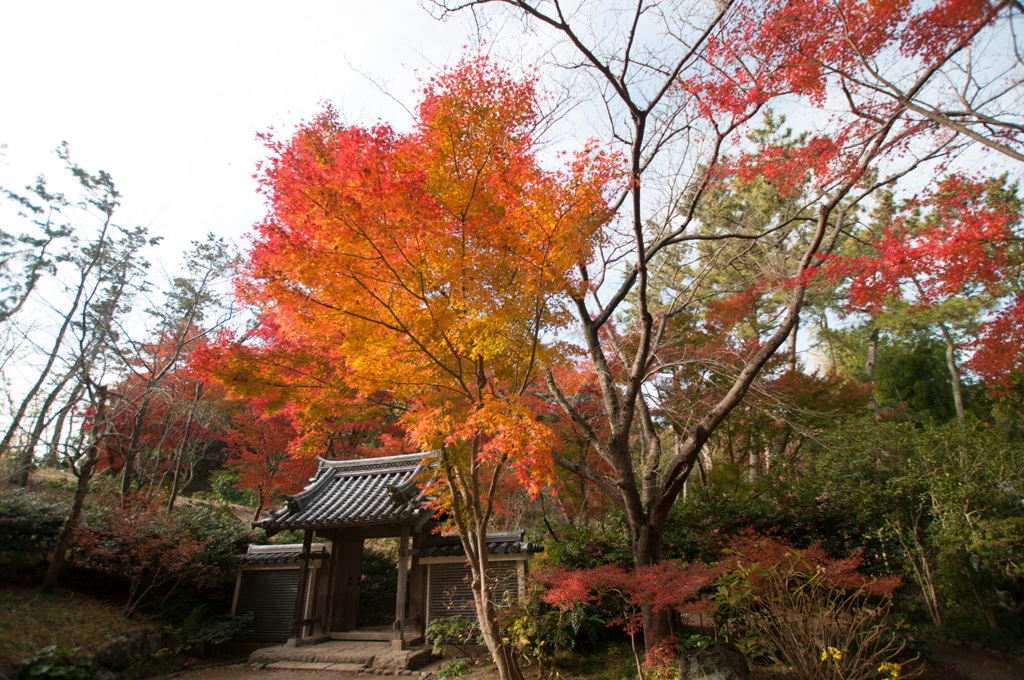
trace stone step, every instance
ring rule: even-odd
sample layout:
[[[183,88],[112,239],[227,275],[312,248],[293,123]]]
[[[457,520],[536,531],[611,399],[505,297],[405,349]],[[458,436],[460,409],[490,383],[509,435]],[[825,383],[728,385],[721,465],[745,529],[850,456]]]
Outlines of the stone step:
[[[280,661],[268,664],[264,667],[268,669],[285,670],[304,670],[327,671],[347,672],[351,673],[365,670],[368,667],[364,664],[352,663],[305,662],[297,661]]]
[[[279,646],[268,647],[254,651],[250,656],[248,662],[252,665],[272,667],[279,663],[298,664],[315,664],[307,669],[319,670],[321,665],[355,666],[359,668],[399,671],[413,670],[426,665],[434,660],[429,647],[421,647],[403,650],[393,650],[387,642],[331,641],[313,645],[297,647]]]

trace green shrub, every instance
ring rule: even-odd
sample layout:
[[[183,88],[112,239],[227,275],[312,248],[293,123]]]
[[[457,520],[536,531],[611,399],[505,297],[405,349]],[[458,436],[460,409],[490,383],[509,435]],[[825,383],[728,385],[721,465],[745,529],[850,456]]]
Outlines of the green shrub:
[[[447,663],[440,667],[437,674],[439,678],[457,677],[465,674],[469,672],[470,668],[469,664],[466,659],[455,659]]]
[[[545,542],[545,561],[555,565],[573,569],[587,569],[607,564],[632,565],[633,559],[628,533],[623,529],[625,522],[617,522],[613,521],[609,524],[593,524],[581,525],[569,524],[559,527],[559,540]]]
[[[258,504],[255,494],[250,489],[241,489],[236,486],[239,480],[239,470],[235,467],[228,466],[213,471],[210,475],[210,491],[204,494],[213,500],[254,507]]]
[[[449,645],[459,648],[464,654],[468,655],[464,648],[469,645],[480,644],[479,630],[474,620],[456,616],[433,618],[426,629],[425,636],[428,643],[432,645],[433,654],[440,656],[445,653],[444,647]]]
[[[558,653],[572,651],[585,644],[590,646],[606,636],[608,620],[600,615],[598,609],[587,603],[568,609],[556,608],[541,600],[543,585],[530,578],[523,598],[512,594],[502,603],[501,612],[502,627],[512,646],[526,663],[537,668],[539,677],[545,677],[553,664]]]
[[[45,560],[68,513],[68,503],[51,501],[42,495],[21,489],[12,492],[0,494],[0,561],[15,564],[37,564]]]
[[[95,666],[92,658],[75,650],[58,648],[55,644],[41,649],[33,656],[25,660],[24,665],[20,667],[17,676],[17,680],[91,680],[95,671]]]
[[[363,550],[359,589],[358,624],[361,628],[391,624],[394,617],[394,607],[395,593],[397,589],[398,571],[395,557],[368,548]]]
[[[171,516],[177,527],[176,531],[204,543],[204,548],[195,560],[195,567],[187,581],[186,586],[205,589],[219,589],[233,581],[238,556],[245,552],[247,546],[254,536],[248,525],[224,507],[202,504],[179,507]]]
[[[226,616],[212,617],[207,614],[208,607],[204,604],[195,607],[180,627],[167,626],[165,630],[179,640],[175,647],[165,651],[168,655],[189,652],[204,653],[219,645],[230,641],[248,628],[252,621],[252,612],[239,616]]]
[[[819,497],[848,499],[852,514],[870,518],[888,544],[886,552],[892,566],[917,583],[922,602],[936,627],[943,627],[945,615],[976,616],[995,631],[1002,617],[1020,618],[1024,592],[1024,459],[1024,444],[1004,440],[1001,434],[980,423],[968,421],[939,426],[886,423],[850,427],[826,442],[830,448],[816,457],[807,477]]]
[[[780,537],[797,546],[805,548],[817,542],[831,556],[844,555],[859,547],[866,547],[866,566],[871,570],[884,550],[876,537],[878,527],[867,522],[849,507],[844,496],[826,496],[814,488],[805,488],[783,469],[776,469],[773,478],[760,480],[758,484],[741,490],[727,490],[717,485],[695,490],[675,506],[663,542],[663,558],[707,562],[716,560],[720,552],[739,532],[748,531]]]

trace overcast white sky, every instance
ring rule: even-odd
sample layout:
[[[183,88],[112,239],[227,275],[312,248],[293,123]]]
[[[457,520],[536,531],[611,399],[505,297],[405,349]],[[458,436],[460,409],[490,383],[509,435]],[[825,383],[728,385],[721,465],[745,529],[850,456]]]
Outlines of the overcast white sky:
[[[438,66],[456,61],[470,40],[461,22],[440,23],[432,18],[413,0],[178,0],[166,3],[120,0],[0,0],[0,143],[8,146],[0,160],[0,186],[21,187],[39,174],[59,175],[53,150],[63,139],[69,142],[73,160],[86,169],[110,171],[123,197],[117,220],[122,226],[144,225],[167,241],[163,252],[177,253],[210,231],[235,240],[263,215],[252,174],[263,149],[254,136],[272,126],[280,129],[312,114],[322,99],[335,102],[353,123],[383,119],[402,127],[409,118],[400,105],[374,87],[369,78],[382,82],[393,95],[410,106],[416,101],[416,78]]]

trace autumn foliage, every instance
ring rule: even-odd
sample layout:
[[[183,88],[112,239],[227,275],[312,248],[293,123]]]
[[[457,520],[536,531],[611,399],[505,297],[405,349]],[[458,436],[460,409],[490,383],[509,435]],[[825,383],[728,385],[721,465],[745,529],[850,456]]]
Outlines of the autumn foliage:
[[[272,156],[259,175],[271,208],[267,221],[257,227],[242,290],[262,311],[275,336],[263,339],[265,346],[302,346],[301,356],[312,356],[367,404],[401,404],[402,419],[418,445],[433,448],[477,439],[481,460],[513,455],[532,463],[512,462],[512,469],[524,483],[551,469],[542,454],[549,436],[533,416],[526,393],[541,363],[552,364],[565,349],[551,333],[566,321],[568,292],[580,293],[579,269],[602,240],[602,227],[611,216],[605,198],[619,170],[612,158],[591,149],[564,158],[562,169],[552,172],[538,166],[534,131],[540,120],[531,79],[514,80],[484,59],[469,59],[426,83],[414,130],[403,134],[383,124],[370,128],[345,126],[329,106],[285,141],[267,139]],[[289,395],[293,402],[313,406],[321,396],[316,389]],[[303,430],[314,425],[297,419]]]
[[[967,364],[993,389],[1007,388],[1024,368],[1024,289],[1021,285],[1021,251],[1019,245],[1022,211],[1015,186],[1008,186],[1005,178],[988,178],[953,173],[899,207],[867,250],[860,255],[833,258],[829,265],[830,276],[849,280],[845,310],[877,315],[900,301],[907,316],[927,319],[944,306],[967,300],[979,310],[975,340],[962,349],[971,356]]]
[[[415,449],[440,452],[439,476],[431,494],[459,527],[473,570],[486,568],[485,534],[506,476],[533,495],[554,478],[551,450],[556,434],[539,418],[532,393],[540,367],[558,365],[570,350],[557,334],[570,320],[571,298],[587,292],[581,271],[604,240],[603,228],[613,216],[607,198],[621,185],[618,161],[591,146],[560,157],[557,171],[542,168],[535,133],[542,120],[532,78],[516,79],[482,57],[468,59],[426,81],[411,132],[400,132],[384,124],[367,127],[345,125],[329,105],[285,140],[265,137],[271,155],[258,176],[269,207],[267,220],[257,226],[240,286],[242,295],[261,310],[264,333],[254,354],[274,357],[260,371],[288,375],[285,402],[303,439],[324,425],[332,401],[342,408],[358,403],[370,417],[398,417]],[[489,645],[501,645],[492,613],[479,617]],[[494,607],[480,591],[479,608]]]
[[[227,464],[238,471],[237,487],[253,491],[257,502],[254,519],[258,519],[263,509],[274,501],[282,494],[299,492],[316,470],[315,460],[308,456],[294,456],[290,447],[297,434],[286,419],[280,416],[265,416],[248,409],[233,416],[231,427],[224,432],[224,440],[229,456]]]
[[[836,677],[874,678],[881,663],[894,663],[904,644],[888,635],[884,618],[890,597],[901,580],[895,576],[873,577],[860,572],[862,561],[860,550],[842,558],[832,558],[817,544],[801,550],[785,540],[746,531],[735,536],[715,565],[671,561],[633,568],[610,564],[582,570],[556,568],[538,573],[537,579],[547,587],[543,600],[566,611],[589,602],[599,602],[619,612],[607,625],[620,626],[632,637],[641,631],[644,608],[681,615],[685,623],[696,624],[705,616],[721,625],[726,637],[739,640],[752,632],[770,643],[770,651],[786,659],[801,678]],[[676,661],[675,638],[670,637],[648,650],[643,664],[634,643],[640,677],[657,677]],[[837,650],[835,659],[828,650]]]
[[[734,22],[712,41],[710,54],[720,58],[724,54],[731,56],[737,64],[718,80],[733,91],[733,100],[747,99],[761,103],[778,94],[794,93],[808,96],[817,104],[824,103],[830,86],[843,78],[849,82],[864,72],[879,68],[892,54],[927,68],[941,62],[945,54],[967,44],[972,36],[991,21],[1005,3],[973,0],[943,0],[921,10],[907,0],[888,2],[853,0],[818,0],[797,3],[774,0],[745,4],[743,18]]]
[[[82,549],[81,560],[98,570],[125,577],[130,585],[125,611],[130,615],[148,596],[162,591],[166,596],[187,576],[200,580],[204,573],[215,568],[198,560],[209,542],[209,539],[197,539],[181,528],[172,515],[165,513],[159,505],[139,500],[129,508],[109,507],[105,509],[99,523],[78,527],[73,541]]]

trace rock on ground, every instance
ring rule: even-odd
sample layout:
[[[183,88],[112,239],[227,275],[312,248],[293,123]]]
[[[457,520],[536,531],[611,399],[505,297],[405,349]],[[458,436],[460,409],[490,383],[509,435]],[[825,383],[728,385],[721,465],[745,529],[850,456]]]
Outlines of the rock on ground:
[[[689,653],[680,659],[680,665],[679,680],[749,680],[750,676],[749,666],[745,657],[736,645],[725,642],[712,642],[702,649]]]

